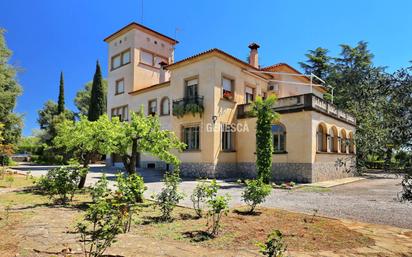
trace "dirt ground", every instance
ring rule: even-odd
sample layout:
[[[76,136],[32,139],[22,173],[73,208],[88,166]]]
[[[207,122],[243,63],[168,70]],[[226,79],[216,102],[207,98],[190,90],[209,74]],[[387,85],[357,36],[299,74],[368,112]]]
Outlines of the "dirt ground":
[[[283,233],[289,256],[412,256],[412,230],[382,225],[377,225],[345,220],[339,220],[269,208],[258,208],[256,215],[245,215],[244,208],[232,209],[222,220],[222,228],[217,238],[205,237],[207,219],[203,218],[197,219],[191,209],[179,207],[174,212],[174,221],[167,223],[158,222],[159,211],[153,208],[152,203],[148,202],[141,205],[130,232],[119,236],[117,242],[106,252],[112,256],[174,256],[178,257],[195,256],[260,256],[256,245],[257,241],[264,241],[267,235],[274,229],[279,229]],[[14,191],[8,190],[0,192],[0,257],[23,256],[29,257],[46,256],[83,256],[79,236],[75,231],[75,224],[80,221],[84,212],[85,202],[89,200],[88,195],[76,195],[74,203],[66,207],[58,207],[51,205],[47,197],[38,195],[26,190],[17,189]]]

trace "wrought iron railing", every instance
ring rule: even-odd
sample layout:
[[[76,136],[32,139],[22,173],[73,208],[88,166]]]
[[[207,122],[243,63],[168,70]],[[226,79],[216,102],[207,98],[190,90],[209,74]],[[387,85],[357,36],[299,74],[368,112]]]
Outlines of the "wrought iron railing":
[[[186,113],[190,113],[194,114],[197,113],[201,114],[204,110],[204,106],[203,102],[204,98],[203,96],[196,96],[194,97],[187,97],[175,100],[173,100],[173,106],[172,104],[173,110],[173,115],[176,116],[181,117],[185,115]]]

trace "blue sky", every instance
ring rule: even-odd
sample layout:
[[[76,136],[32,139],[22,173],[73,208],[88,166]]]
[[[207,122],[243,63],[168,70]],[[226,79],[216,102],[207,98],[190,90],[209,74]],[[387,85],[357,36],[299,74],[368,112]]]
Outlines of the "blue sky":
[[[339,44],[344,43],[353,45],[362,40],[368,41],[377,65],[387,66],[390,71],[407,66],[412,57],[412,14],[412,1],[355,0],[335,1],[326,0],[296,1],[275,0],[269,1],[179,1],[153,1],[143,0],[143,21],[142,17],[142,0],[86,0],[57,1],[53,0],[26,1],[20,0],[3,0],[1,4],[0,27],[7,29],[6,38],[8,45],[14,52],[12,63],[20,66],[22,70],[18,77],[25,93],[19,98],[16,111],[25,114],[24,135],[30,135],[33,128],[37,128],[37,112],[48,99],[57,100],[59,78],[59,74],[62,69],[65,75],[66,99],[67,108],[76,110],[73,101],[76,91],[83,87],[84,83],[92,79],[97,58],[101,62],[104,76],[107,74],[107,46],[102,40],[107,36],[133,20],[179,40],[175,53],[176,60],[216,47],[228,52],[242,59],[246,58],[248,51],[247,45],[254,40],[262,46],[259,50],[261,65],[269,65],[279,62],[286,62],[298,68],[297,63],[303,60],[307,50],[321,46],[329,49],[332,55],[339,53]]]

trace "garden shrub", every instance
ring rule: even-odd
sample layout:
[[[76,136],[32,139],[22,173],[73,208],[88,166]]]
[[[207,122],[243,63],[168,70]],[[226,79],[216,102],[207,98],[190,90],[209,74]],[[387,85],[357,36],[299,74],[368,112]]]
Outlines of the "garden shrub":
[[[91,194],[93,202],[97,202],[101,200],[103,200],[110,196],[111,192],[111,191],[108,187],[108,182],[107,178],[105,174],[103,174],[100,178],[95,184],[92,189]]]
[[[404,202],[409,201],[407,202],[412,202],[412,175],[407,173],[405,173],[404,177],[401,183],[402,187],[402,191],[400,197],[400,201]]]
[[[246,186],[242,194],[242,198],[244,202],[250,206],[250,211],[248,212],[253,213],[256,206],[264,202],[266,197],[270,195],[272,188],[270,185],[266,184],[260,179],[255,179],[257,180],[247,180],[246,182]]]
[[[286,256],[285,253],[287,249],[283,241],[283,234],[278,230],[274,230],[268,237],[265,243],[258,243],[257,246],[260,247],[260,254],[261,252],[264,256],[275,257],[281,257]]]
[[[109,199],[99,199],[98,201],[90,205],[84,217],[84,221],[77,224],[77,232],[81,233],[81,238],[83,245],[83,250],[86,257],[99,257],[103,255],[107,248],[111,246],[116,240],[115,240],[118,234],[122,233],[123,223],[125,218],[116,204]]]
[[[42,176],[37,183],[38,188],[42,191],[49,195],[50,199],[53,199],[56,203],[65,204],[69,201],[71,201],[76,191],[80,178],[84,171],[84,169],[79,166],[73,165],[71,166],[63,166],[49,170],[46,176]]]
[[[208,198],[212,198],[216,196],[219,186],[216,181],[217,180],[212,180],[210,183],[206,181],[200,182],[197,184],[190,198],[193,204],[193,207],[198,217],[202,217],[202,205],[206,202]]]
[[[130,231],[133,213],[135,212],[135,203],[143,203],[143,193],[148,189],[145,185],[142,177],[136,174],[133,174],[126,176],[120,173],[117,176],[116,185],[117,189],[114,195],[114,198],[119,205],[119,206],[126,217],[124,225],[124,232]]]
[[[183,199],[183,195],[178,190],[178,186],[181,180],[180,179],[178,172],[174,171],[175,172],[166,172],[164,177],[164,181],[165,185],[161,192],[157,195],[155,197],[156,202],[162,213],[161,218],[162,220],[167,221],[171,220],[171,214],[173,210],[180,200]]]
[[[212,223],[211,228],[211,235],[216,236],[218,233],[220,226],[220,222],[222,215],[227,215],[227,214],[229,210],[229,202],[230,198],[229,194],[224,196],[215,196],[208,200],[209,209],[208,212],[208,225],[209,223],[209,219],[210,219]]]

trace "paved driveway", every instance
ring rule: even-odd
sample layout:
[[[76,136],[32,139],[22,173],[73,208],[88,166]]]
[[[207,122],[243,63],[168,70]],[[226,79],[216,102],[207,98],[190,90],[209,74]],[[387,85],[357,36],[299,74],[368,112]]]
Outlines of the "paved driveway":
[[[340,218],[352,219],[370,223],[385,224],[400,227],[412,229],[412,204],[401,203],[396,200],[397,194],[401,189],[400,183],[401,179],[392,175],[378,174],[371,174],[367,179],[344,185],[334,187],[327,190],[317,190],[309,192],[302,190],[274,190],[263,206],[272,207],[301,212],[312,213],[317,210],[319,215]],[[162,187],[162,173],[154,170],[140,170],[148,189],[144,195],[148,197],[160,191]],[[227,193],[231,195],[231,206],[237,206],[243,204],[241,200],[242,186],[228,181],[219,181],[221,185],[220,193],[225,194]],[[114,184],[116,169],[97,165],[93,165],[91,171],[88,175],[87,184],[91,185],[96,182],[103,172],[106,173],[110,181],[112,187]],[[184,179],[180,188],[186,195],[185,199],[180,203],[190,208],[191,204],[189,197],[196,184],[195,180]],[[15,168],[24,171],[31,170],[33,175],[38,176],[47,172],[53,166],[20,166]]]

